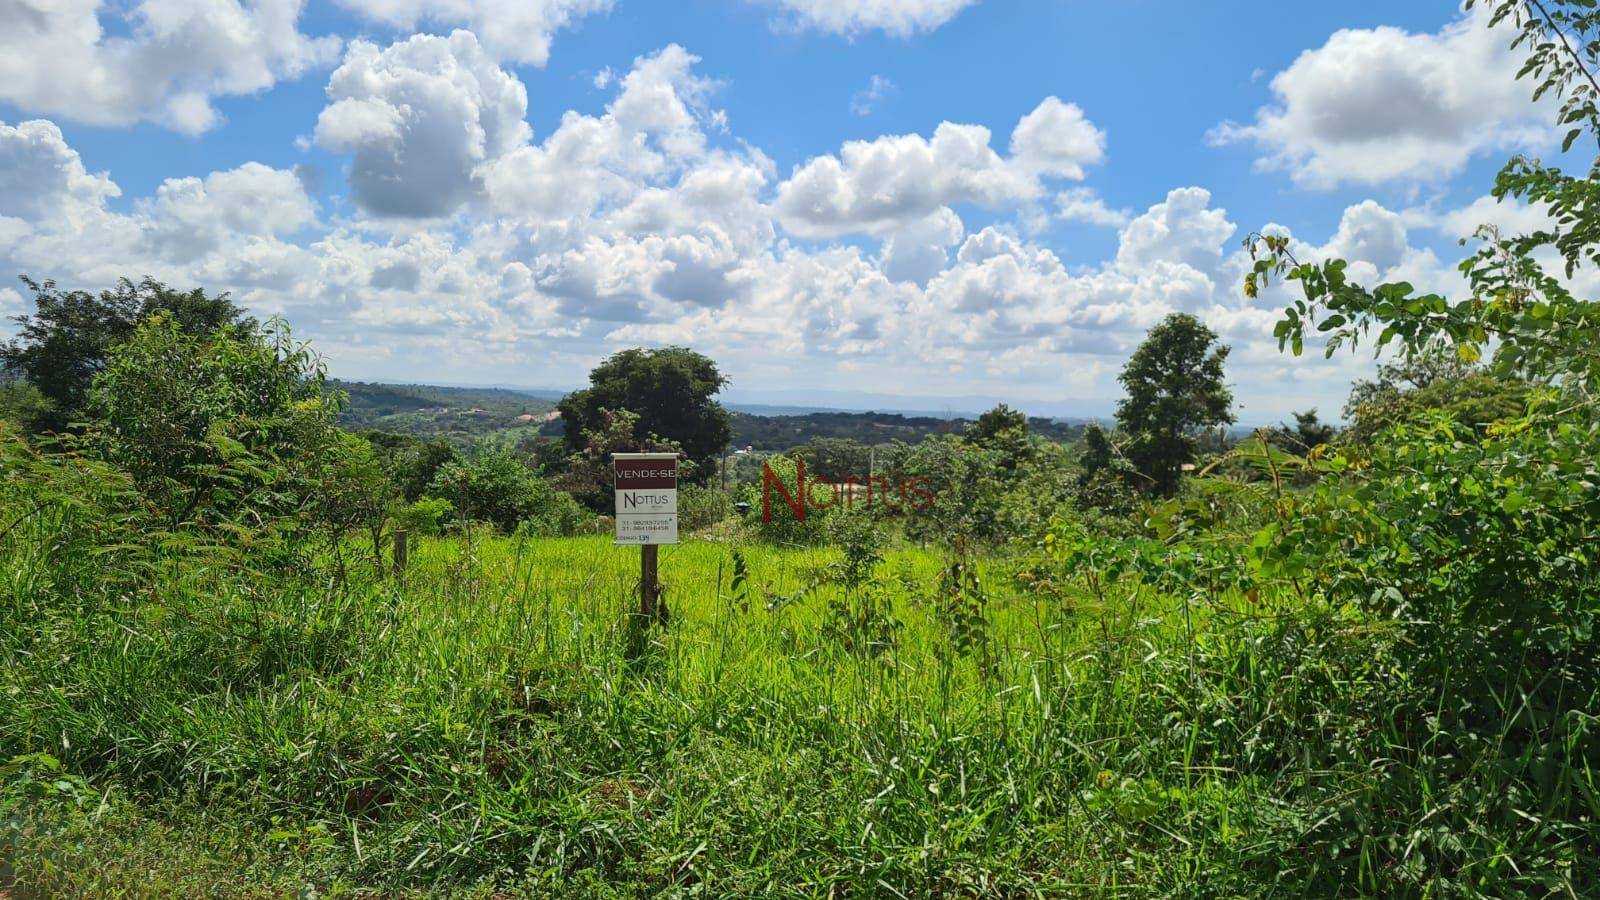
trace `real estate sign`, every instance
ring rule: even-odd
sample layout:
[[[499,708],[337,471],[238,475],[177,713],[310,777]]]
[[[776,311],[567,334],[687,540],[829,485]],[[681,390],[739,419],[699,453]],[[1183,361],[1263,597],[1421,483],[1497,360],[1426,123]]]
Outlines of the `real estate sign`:
[[[678,544],[677,525],[677,489],[678,457],[677,453],[614,453],[613,457],[615,481],[615,540],[617,544],[637,545]]]

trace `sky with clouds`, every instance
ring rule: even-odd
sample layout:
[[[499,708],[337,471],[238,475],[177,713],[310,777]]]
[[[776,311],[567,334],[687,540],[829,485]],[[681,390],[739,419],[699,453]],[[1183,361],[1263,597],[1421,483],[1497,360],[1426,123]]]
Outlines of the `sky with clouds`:
[[[0,315],[27,311],[19,274],[95,290],[128,275],[229,292],[258,314],[282,314],[348,379],[572,388],[602,356],[624,347],[687,344],[719,360],[738,400],[854,405],[889,394],[904,408],[963,409],[997,398],[1041,414],[1107,415],[1121,394],[1114,377],[1147,328],[1171,311],[1193,312],[1224,336],[1241,422],[1264,423],[1312,405],[1336,415],[1351,381],[1372,369],[1369,355],[1286,357],[1270,337],[1283,294],[1244,299],[1242,236],[1258,228],[1290,233],[1301,256],[1345,256],[1357,278],[1458,292],[1458,240],[1488,221],[1511,229],[1538,223],[1538,214],[1486,198],[1495,170],[1510,152],[1557,155],[1551,109],[1531,103],[1504,34],[1450,2],[1259,4],[1162,0],[273,0],[0,0]]]

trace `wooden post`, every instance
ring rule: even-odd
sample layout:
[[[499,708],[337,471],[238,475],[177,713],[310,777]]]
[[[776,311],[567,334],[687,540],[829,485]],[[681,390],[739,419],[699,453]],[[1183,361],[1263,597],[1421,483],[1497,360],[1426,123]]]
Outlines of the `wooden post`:
[[[396,580],[404,577],[408,562],[408,532],[404,529],[395,529],[393,533],[393,567]]]
[[[660,605],[660,587],[658,579],[658,546],[653,544],[641,545],[640,613],[646,625],[656,621],[665,621],[665,610]]]

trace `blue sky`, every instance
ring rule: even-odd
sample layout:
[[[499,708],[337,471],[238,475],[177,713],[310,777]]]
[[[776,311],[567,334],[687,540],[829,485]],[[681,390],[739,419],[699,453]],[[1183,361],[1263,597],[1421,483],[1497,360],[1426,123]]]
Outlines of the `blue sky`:
[[[1238,292],[1240,237],[1270,223],[1290,230],[1303,253],[1350,256],[1358,274],[1456,290],[1456,239],[1481,221],[1527,225],[1530,211],[1491,206],[1481,199],[1510,151],[1553,152],[1548,111],[1531,107],[1500,36],[1450,3],[1261,4],[980,0],[353,0],[337,3],[0,0],[0,277],[0,313],[26,309],[15,273],[96,289],[122,273],[229,291],[260,312],[284,314],[344,378],[572,387],[603,354],[628,346],[686,342],[720,360],[739,399],[866,403],[865,394],[906,397],[905,407],[957,408],[1001,398],[1041,413],[1107,414],[1118,396],[1114,375],[1148,325],[1173,309],[1199,314],[1235,349],[1230,373],[1245,422],[1265,422],[1312,404],[1331,414],[1370,358],[1288,359],[1269,340],[1276,295],[1251,305]]]

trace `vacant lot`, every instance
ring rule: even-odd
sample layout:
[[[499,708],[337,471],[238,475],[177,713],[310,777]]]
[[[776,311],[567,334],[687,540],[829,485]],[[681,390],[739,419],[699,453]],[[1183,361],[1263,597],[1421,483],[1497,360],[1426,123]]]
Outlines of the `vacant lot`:
[[[1202,708],[1249,698],[1200,695],[1226,682],[1242,693],[1266,688],[1275,664],[1210,634],[1214,612],[1186,615],[1143,587],[1123,591],[1105,608],[1087,594],[1016,590],[1017,562],[982,560],[971,579],[928,551],[904,546],[863,562],[838,552],[694,541],[662,552],[671,622],[636,637],[626,624],[638,555],[603,538],[527,539],[463,536],[422,541],[403,585],[353,574],[345,585],[187,564],[134,593],[68,599],[60,584],[97,563],[56,558],[45,537],[70,526],[39,517],[5,545],[7,579],[0,597],[0,732],[12,795],[25,798],[4,833],[23,894],[105,890],[113,886],[239,894],[450,884],[517,891],[771,893],[1070,893],[1109,887],[1173,892],[1214,877],[1223,865],[1245,880],[1276,778],[1217,761],[1219,746],[1238,746],[1272,710],[1222,723]],[[1209,672],[1221,651],[1237,672]]]

